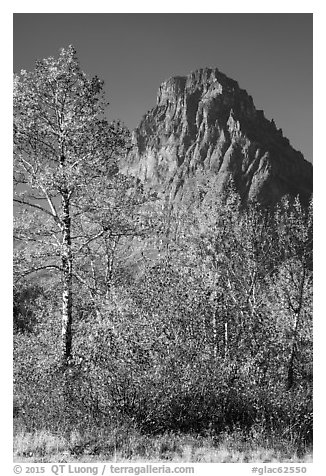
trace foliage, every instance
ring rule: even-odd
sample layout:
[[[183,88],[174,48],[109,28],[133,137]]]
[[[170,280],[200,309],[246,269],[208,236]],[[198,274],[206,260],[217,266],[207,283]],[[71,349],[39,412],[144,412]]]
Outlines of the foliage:
[[[142,184],[117,173],[118,156],[125,150],[127,139],[123,126],[106,124],[101,84],[97,78],[89,81],[80,69],[72,48],[62,52],[58,60],[50,59],[38,63],[33,73],[22,72],[15,85],[15,161],[16,203],[23,206],[16,212],[15,251],[17,282],[14,312],[14,365],[15,422],[28,432],[55,432],[58,445],[71,440],[73,432],[80,435],[95,434],[91,444],[107,431],[123,429],[146,439],[148,435],[185,434],[209,435],[217,440],[230,433],[253,439],[264,431],[273,441],[286,441],[302,452],[312,443],[312,203],[307,209],[297,200],[286,198],[274,208],[264,209],[255,204],[243,205],[231,182],[222,196],[216,196],[216,178],[204,176],[190,185],[189,196],[198,206],[162,204],[145,193]],[[69,314],[71,318],[69,332],[75,343],[63,371],[61,357],[62,323]],[[47,272],[58,270],[60,279],[46,273],[38,282],[26,279],[31,271],[41,270]],[[123,438],[115,433],[115,444]],[[40,446],[47,446],[42,436]]]
[[[33,354],[34,362],[29,370],[24,369],[19,378],[18,394],[29,392],[29,402],[25,401],[25,415],[29,412],[30,429],[79,429],[126,424],[134,426],[145,433],[187,432],[219,434],[227,429],[234,431],[239,428],[249,435],[256,428],[264,428],[267,433],[293,442],[300,451],[312,442],[312,399],[311,372],[312,350],[311,319],[311,269],[305,269],[300,322],[294,327],[295,298],[302,288],[303,265],[295,253],[300,249],[300,256],[309,256],[311,241],[289,250],[285,259],[283,239],[277,211],[265,214],[255,207],[244,210],[230,197],[231,201],[219,205],[215,215],[202,213],[188,217],[193,227],[188,226],[186,216],[182,218],[184,229],[180,228],[172,246],[166,246],[157,259],[133,283],[111,286],[109,295],[101,300],[100,314],[91,309],[75,322],[74,331],[76,345],[72,367],[66,376],[56,373],[55,360],[49,366],[49,356],[56,339],[47,335],[43,350],[46,360],[40,362],[41,351]],[[23,377],[31,374],[33,365],[35,383],[44,393],[38,392],[37,402],[31,381],[21,386]],[[310,212],[302,211],[306,218],[302,222],[301,236],[306,236],[303,228],[311,225]],[[19,342],[22,360],[32,353]],[[43,333],[49,332],[50,324],[44,324]],[[289,386],[289,372],[292,367],[293,379]],[[31,338],[23,334],[19,337],[25,342]],[[297,220],[295,234],[298,238]]]
[[[64,365],[68,363],[72,353],[72,332],[74,287],[85,286],[93,301],[97,294],[105,294],[109,288],[119,247],[124,238],[140,234],[145,224],[139,207],[144,201],[141,186],[134,181],[118,174],[118,161],[125,152],[129,139],[128,131],[118,122],[109,124],[105,117],[106,103],[103,90],[103,82],[96,77],[90,80],[81,69],[74,48],[70,46],[67,50],[62,49],[59,58],[49,58],[37,62],[34,70],[30,72],[23,71],[14,77],[14,178],[15,228],[14,237],[17,244],[14,259],[16,283],[36,272],[56,273],[58,286],[61,290],[62,357]]]

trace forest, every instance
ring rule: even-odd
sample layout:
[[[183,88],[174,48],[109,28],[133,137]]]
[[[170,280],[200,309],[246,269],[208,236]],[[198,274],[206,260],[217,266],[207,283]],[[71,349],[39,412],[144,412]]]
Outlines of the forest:
[[[209,443],[210,452],[224,441],[232,441],[233,450],[265,448],[277,453],[280,460],[303,457],[312,451],[312,229],[312,203],[302,203],[299,197],[285,196],[280,202],[269,207],[243,202],[234,183],[229,183],[223,195],[216,195],[216,178],[206,173],[196,176],[185,191],[182,203],[175,203],[160,197],[135,178],[119,174],[119,161],[130,148],[130,132],[119,122],[108,123],[105,113],[107,106],[103,82],[96,77],[91,79],[81,70],[74,47],[63,48],[58,58],[48,58],[37,62],[33,71],[23,71],[14,77],[14,338],[14,453],[17,460],[47,461],[68,449],[70,456],[78,458],[162,459],[172,460],[179,451],[182,460],[206,461],[204,454],[182,456],[182,443],[189,440],[195,449]]]

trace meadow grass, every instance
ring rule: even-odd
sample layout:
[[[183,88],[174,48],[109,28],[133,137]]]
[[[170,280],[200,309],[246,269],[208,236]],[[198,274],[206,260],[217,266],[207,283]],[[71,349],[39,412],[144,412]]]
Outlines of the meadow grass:
[[[121,427],[123,428],[103,429],[96,432],[87,432],[81,433],[75,430],[68,433],[64,436],[46,431],[28,433],[21,430],[14,435],[14,462],[21,462],[120,462],[148,462],[237,463],[264,462],[312,462],[312,448],[298,448],[294,442],[277,437],[266,436],[262,433],[247,435],[240,431],[226,432],[216,435],[206,435],[167,433],[160,435],[145,435],[134,429]]]

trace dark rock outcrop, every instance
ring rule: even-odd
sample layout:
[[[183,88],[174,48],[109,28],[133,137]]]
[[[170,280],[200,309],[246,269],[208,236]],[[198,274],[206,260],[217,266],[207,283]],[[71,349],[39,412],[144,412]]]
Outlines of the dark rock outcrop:
[[[294,196],[299,194],[305,202],[312,194],[312,165],[304,159],[301,153],[293,149],[274,122],[266,119],[263,112],[255,108],[252,97],[239,87],[237,82],[227,77],[217,69],[205,68],[192,73],[186,77],[173,77],[162,83],[158,91],[157,105],[143,117],[138,128],[133,132],[132,147],[121,168],[122,172],[134,175],[159,193],[177,201],[182,199],[184,187],[199,172],[217,175],[217,193],[220,193],[231,177],[243,200],[253,200],[262,203],[273,203],[286,194]]]

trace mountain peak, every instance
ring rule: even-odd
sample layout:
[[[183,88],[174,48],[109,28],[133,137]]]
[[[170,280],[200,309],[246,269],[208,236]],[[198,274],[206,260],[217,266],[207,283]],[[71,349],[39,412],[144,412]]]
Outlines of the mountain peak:
[[[312,193],[312,165],[305,161],[301,153],[293,149],[274,122],[266,119],[263,112],[255,108],[252,97],[233,80],[215,68],[201,68],[185,76],[178,76],[167,79],[159,87],[156,106],[145,115],[133,134],[133,146],[123,166],[122,171],[136,176],[152,188],[174,200],[182,200],[183,190],[198,172],[217,175],[217,193],[221,193],[226,183],[231,177],[244,201],[251,200],[269,204],[278,200],[284,195],[299,195],[306,201]]]

